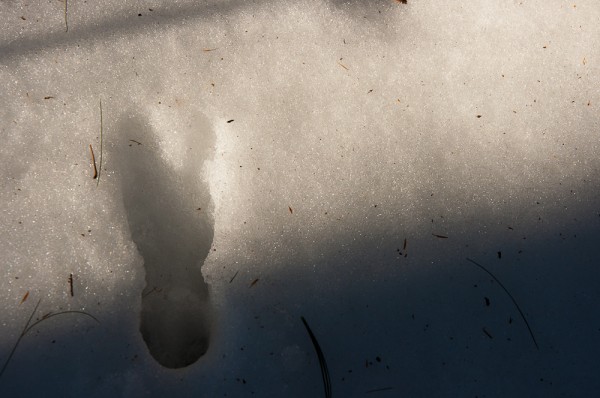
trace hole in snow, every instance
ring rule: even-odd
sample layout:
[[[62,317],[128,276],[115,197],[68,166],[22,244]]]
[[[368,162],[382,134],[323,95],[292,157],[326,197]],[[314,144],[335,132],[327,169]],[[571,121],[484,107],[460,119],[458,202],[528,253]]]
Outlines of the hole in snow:
[[[140,331],[152,356],[162,365],[169,368],[181,368],[194,363],[206,352],[209,346],[211,323],[208,288],[201,273],[201,267],[208,254],[213,240],[214,224],[209,212],[210,198],[208,184],[201,180],[200,173],[203,160],[198,154],[207,154],[213,135],[208,122],[204,117],[196,117],[179,138],[185,141],[187,153],[182,160],[183,167],[176,172],[161,156],[161,151],[153,129],[140,117],[121,120],[117,130],[119,137],[119,163],[116,173],[121,176],[123,200],[132,238],[143,258],[146,275],[146,286],[142,294],[142,305]]]

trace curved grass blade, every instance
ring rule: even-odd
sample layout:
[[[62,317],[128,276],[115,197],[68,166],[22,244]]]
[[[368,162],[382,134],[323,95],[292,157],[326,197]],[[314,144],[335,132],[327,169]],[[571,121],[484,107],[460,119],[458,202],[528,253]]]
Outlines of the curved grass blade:
[[[33,317],[39,306],[41,299],[39,299],[36,305],[23,329],[5,362],[0,372],[0,379],[3,374],[14,354],[19,344],[24,336],[34,327],[40,323],[53,317],[59,315],[68,314],[72,313],[85,315],[100,323],[98,319],[92,315],[88,313],[83,311],[73,310],[63,311],[49,314],[43,317],[32,324],[30,324]]]
[[[70,311],[63,311],[49,314],[43,317],[32,324],[24,331],[24,335],[25,334],[34,327],[40,323],[53,317],[59,315],[74,313],[79,314],[85,315],[91,318],[97,322],[97,323],[101,323],[100,322],[97,318],[90,314],[84,311],[72,310],[68,310]]]
[[[466,259],[483,270],[492,277],[507,294],[510,298],[514,304],[521,316],[524,321],[535,346],[539,351],[539,347],[536,340],[532,330],[523,312],[513,296],[497,277],[483,266],[480,264],[469,258]]]
[[[36,305],[22,331],[11,351],[4,364],[1,370],[0,371],[0,378],[1,378],[8,365],[8,364],[12,358],[20,342],[26,333],[27,333],[29,325],[34,315],[38,308],[41,301],[41,299],[39,299]]]
[[[316,338],[304,317],[300,317],[310,337],[317,354],[321,370],[324,385],[325,393],[325,398],[332,398],[332,393],[330,377],[324,355]]]

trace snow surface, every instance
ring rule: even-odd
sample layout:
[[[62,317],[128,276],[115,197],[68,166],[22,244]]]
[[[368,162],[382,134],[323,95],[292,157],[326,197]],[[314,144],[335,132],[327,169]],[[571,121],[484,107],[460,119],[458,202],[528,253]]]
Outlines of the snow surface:
[[[191,1],[68,1],[66,32],[64,0],[28,1],[0,1],[0,250],[3,274],[0,292],[0,363],[4,364],[39,301],[31,322],[62,311],[86,311],[100,322],[77,312],[48,317],[25,334],[0,377],[0,397],[128,397],[194,396],[199,397],[323,397],[323,387],[316,352],[300,318],[305,316],[326,356],[334,397],[522,397],[595,396],[600,390],[598,359],[600,355],[600,196],[600,45],[600,4],[596,1],[407,1]],[[522,309],[536,343],[514,303],[497,281],[466,258],[476,261],[496,276]],[[100,167],[100,179],[93,179],[90,144]]]

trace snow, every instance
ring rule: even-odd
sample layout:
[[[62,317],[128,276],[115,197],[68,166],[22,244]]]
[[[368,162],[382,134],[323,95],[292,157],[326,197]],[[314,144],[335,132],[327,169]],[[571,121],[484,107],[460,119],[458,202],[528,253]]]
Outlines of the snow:
[[[0,215],[0,250],[3,273],[0,292],[0,364],[20,342],[0,377],[0,395],[9,397],[46,396],[136,397],[181,396],[232,397],[323,396],[318,357],[300,317],[305,317],[327,358],[333,397],[382,396],[589,396],[600,391],[596,368],[600,349],[600,320],[597,313],[600,254],[600,123],[597,116],[600,99],[600,5],[593,1],[476,1],[471,3],[379,0],[369,2],[329,0],[287,2],[277,1],[69,1],[65,32],[64,0],[37,2],[11,0],[0,2]],[[19,339],[30,315],[40,322]],[[92,179],[91,144],[100,176]],[[497,280],[468,260],[483,265]]]

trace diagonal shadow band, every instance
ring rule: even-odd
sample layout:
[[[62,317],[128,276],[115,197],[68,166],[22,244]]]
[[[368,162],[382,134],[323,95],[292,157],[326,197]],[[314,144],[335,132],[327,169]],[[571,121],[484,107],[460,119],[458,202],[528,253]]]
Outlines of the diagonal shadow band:
[[[190,153],[184,163],[183,171],[176,173],[160,155],[160,148],[151,127],[139,116],[121,120],[117,127],[119,141],[117,148],[117,172],[121,178],[123,201],[131,236],[143,258],[146,275],[146,287],[142,293],[142,303],[140,331],[152,356],[162,365],[168,368],[181,368],[194,363],[208,350],[212,325],[208,286],[203,279],[201,267],[210,250],[214,233],[214,223],[209,213],[210,197],[208,185],[199,179],[199,168],[201,164],[192,154],[205,153],[205,144],[209,143],[210,125],[204,118],[197,118],[184,138]],[[195,146],[203,146],[197,152],[193,151]]]
[[[97,21],[90,22],[84,26],[73,26],[69,23],[69,32],[65,32],[62,26],[55,32],[51,32],[38,36],[25,35],[6,42],[0,42],[0,62],[7,63],[17,58],[44,50],[67,47],[87,42],[103,41],[125,35],[138,35],[146,33],[152,29],[164,30],[191,20],[208,21],[217,17],[226,17],[233,13],[250,7],[279,2],[272,0],[252,0],[244,1],[228,0],[210,1],[194,2],[177,6],[156,7],[148,18],[140,18],[137,11],[126,14],[111,15]],[[367,5],[358,0],[329,0],[325,2],[335,8],[342,9],[358,19],[362,19],[362,15],[370,9],[374,9],[387,11],[394,5],[386,0],[370,1]]]
[[[157,20],[160,24],[160,30],[180,24],[184,21],[192,19],[206,20],[220,14],[226,14],[245,5],[234,0],[227,0],[219,2],[209,1],[202,4],[193,3],[176,7],[157,8],[151,18],[140,18],[137,12],[124,15],[109,16],[86,26],[73,26],[69,23],[69,32],[65,33],[62,27],[59,31],[46,34],[40,37],[21,37],[6,43],[0,43],[0,62],[5,62],[21,56],[47,49],[59,48],[84,42],[106,40],[121,35],[135,35],[144,33],[150,28],[156,29]],[[257,4],[266,0],[256,0]]]

